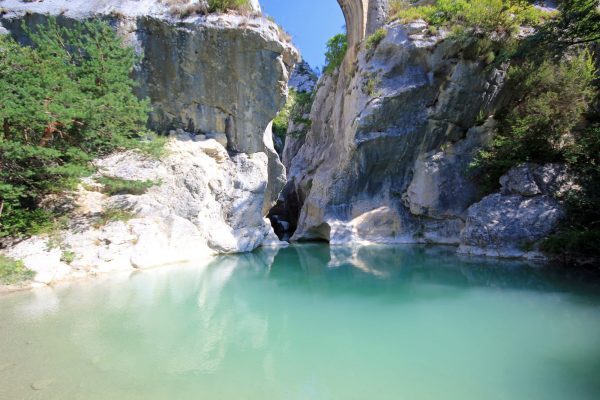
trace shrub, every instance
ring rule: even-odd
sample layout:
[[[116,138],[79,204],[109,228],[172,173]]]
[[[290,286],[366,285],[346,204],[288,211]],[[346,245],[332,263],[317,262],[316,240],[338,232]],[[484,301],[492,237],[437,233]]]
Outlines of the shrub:
[[[207,10],[211,13],[220,12],[225,12],[229,10],[237,10],[246,11],[250,9],[250,5],[249,0],[208,0],[209,9]]]
[[[21,261],[17,261],[7,257],[0,255],[0,284],[8,285],[12,285],[20,283],[26,281],[30,280],[35,276],[34,272],[26,268]]]
[[[289,126],[291,109],[295,103],[296,97],[296,90],[290,89],[286,102],[284,106],[277,115],[273,121],[273,133],[283,139],[285,138]]]
[[[503,33],[512,33],[521,25],[536,25],[540,23],[546,13],[534,7],[528,2],[524,0],[438,0],[432,5],[416,6],[407,1],[401,0],[393,0],[390,10],[391,19],[405,23],[419,19],[423,19],[430,24],[438,27],[445,26],[452,29],[456,32],[466,29],[474,28],[488,32],[495,31]]]
[[[208,8],[203,4],[195,0],[162,0],[161,2],[167,5],[171,14],[177,16],[184,18],[196,14],[219,13],[223,13],[230,10],[243,11],[250,11],[250,4],[249,0],[208,0]]]
[[[64,250],[61,255],[61,256],[60,260],[65,263],[69,265],[73,263],[74,260],[75,262],[76,255],[77,254],[72,251],[68,250]]]
[[[600,41],[600,13],[597,0],[565,0],[560,2],[559,7],[560,12],[558,16],[552,19],[540,27],[537,33],[526,41],[526,49],[529,55],[533,52],[540,53],[545,56],[548,56],[543,53],[560,54],[570,47],[584,44],[588,44]]]
[[[386,37],[388,31],[384,28],[380,28],[367,38],[365,46],[366,46],[366,49],[371,50],[376,48],[382,40]]]
[[[136,83],[129,77],[137,58],[133,50],[125,46],[122,41],[105,22],[93,21],[76,24],[70,29],[59,26],[53,18],[48,23],[37,25],[34,30],[25,29],[33,46],[21,46],[4,35],[0,39],[0,237],[25,235],[50,222],[51,213],[37,209],[40,200],[48,194],[60,192],[74,188],[79,178],[92,172],[89,160],[120,148],[139,148],[157,153],[162,141],[155,142],[145,126],[150,108],[148,100],[140,100],[132,93]]]
[[[536,162],[540,163],[566,161],[568,148],[566,144],[575,127],[582,119],[583,114],[588,108],[594,94],[593,83],[595,76],[595,69],[592,56],[589,52],[585,51],[559,61],[545,61],[540,65],[530,62],[509,68],[509,83],[513,98],[507,108],[499,115],[500,123],[499,131],[490,148],[479,152],[472,166],[478,168],[485,176],[485,180],[489,188],[497,185],[499,177],[511,167],[523,162]]]
[[[206,14],[208,11],[206,5],[193,0],[163,0],[160,2],[169,6],[169,10],[172,15],[184,18],[188,17],[192,15],[201,14]]]
[[[118,178],[104,176],[97,179],[97,182],[103,185],[103,192],[111,196],[122,194],[139,195],[146,193],[148,189],[159,184],[159,182],[148,180],[129,180]]]
[[[343,61],[348,48],[347,40],[347,36],[344,34],[338,34],[331,38],[327,43],[327,48],[325,56],[326,58],[326,64],[324,68],[324,73],[332,73],[338,68],[339,68]]]
[[[314,92],[298,92],[292,89],[291,88],[286,104],[274,120],[273,125],[273,132],[283,139],[288,133],[288,127],[290,122],[297,124],[303,124],[310,127],[310,119],[306,119],[305,115],[310,113],[314,99]],[[291,132],[288,134],[295,136],[300,136],[306,133],[307,129],[301,132]]]
[[[131,212],[132,211],[116,208],[108,208],[104,210],[96,220],[93,225],[97,229],[102,227],[106,225],[111,222],[120,221],[127,222],[135,217],[135,213]]]

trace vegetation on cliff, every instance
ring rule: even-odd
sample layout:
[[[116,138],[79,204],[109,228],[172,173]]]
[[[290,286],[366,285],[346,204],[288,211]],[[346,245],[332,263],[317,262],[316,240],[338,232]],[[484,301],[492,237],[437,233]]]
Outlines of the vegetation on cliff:
[[[60,26],[51,18],[47,24],[37,25],[35,30],[26,30],[32,46],[23,46],[6,36],[0,38],[0,237],[14,237],[42,230],[52,222],[53,214],[38,207],[44,196],[73,188],[81,177],[92,172],[91,159],[118,149],[137,148],[151,152],[158,151],[161,145],[145,127],[150,109],[148,100],[139,100],[134,94],[135,83],[130,75],[137,58],[132,49],[123,45],[122,41],[106,23],[97,21],[81,23],[69,29]]]
[[[328,41],[325,55],[326,59],[326,63],[323,69],[324,73],[333,73],[342,63],[346,54],[348,46],[347,38],[347,34],[338,34],[333,37]]]
[[[487,32],[514,33],[523,25],[537,25],[547,13],[533,6],[530,2],[523,0],[439,0],[427,5],[413,6],[411,2],[403,0],[392,0],[390,7],[390,13],[391,19],[406,23],[414,20],[421,19],[438,28],[443,27],[450,29],[456,33],[473,28]]]
[[[7,257],[0,255],[0,284],[5,285],[12,285],[20,283],[24,281],[31,280],[34,276],[34,272],[26,268],[21,261],[17,261]]]
[[[301,92],[291,89],[285,105],[281,111],[277,115],[273,122],[273,133],[283,139],[288,135],[299,137],[305,135],[310,127],[311,123],[310,119],[305,117],[310,113],[314,98],[315,92]],[[293,130],[288,133],[288,129],[292,122],[294,128],[304,127],[298,130]]]
[[[579,188],[563,195],[562,201],[569,214],[558,233],[543,244],[543,250],[566,257],[581,255],[597,255],[600,246],[600,138],[599,82],[597,53],[600,39],[600,14],[597,0],[568,0],[560,2],[558,11],[550,11],[523,0],[439,0],[418,6],[407,0],[393,0],[390,6],[390,20],[406,23],[421,19],[428,23],[430,32],[446,31],[448,40],[462,41],[464,49],[463,56],[468,59],[484,61],[488,65],[509,69],[506,85],[507,102],[493,116],[499,122],[497,133],[489,147],[480,151],[472,165],[482,185],[490,192],[498,189],[499,178],[511,168],[524,162],[567,164]],[[482,123],[488,115],[482,114]]]
[[[481,151],[473,163],[489,187],[497,184],[498,178],[510,168],[524,162],[547,163],[556,162],[568,165],[580,189],[569,192],[562,199],[567,209],[568,217],[557,234],[546,241],[543,246],[544,250],[566,257],[581,255],[597,255],[600,244],[600,129],[598,58],[594,53],[600,40],[600,13],[595,0],[568,0],[561,3],[558,15],[537,26],[535,34],[517,42],[508,44],[505,51],[510,64],[507,84],[511,100],[494,116],[500,121],[498,132],[489,148]]]
[[[162,3],[169,6],[171,14],[184,18],[192,15],[212,13],[223,13],[231,10],[238,11],[246,11],[251,9],[249,0],[208,0],[206,3],[193,0],[163,0]]]

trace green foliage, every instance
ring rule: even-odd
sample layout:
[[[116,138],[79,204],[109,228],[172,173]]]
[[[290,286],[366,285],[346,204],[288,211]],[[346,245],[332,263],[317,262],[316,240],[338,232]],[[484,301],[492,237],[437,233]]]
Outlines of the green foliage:
[[[380,28],[367,38],[365,46],[366,46],[366,49],[371,50],[376,48],[382,40],[386,37],[388,31],[384,28]]]
[[[575,255],[592,256],[598,256],[600,247],[600,124],[594,124],[575,133],[573,140],[565,149],[565,159],[567,164],[571,166],[572,170],[577,172],[577,183],[581,189],[571,191],[565,200],[568,217],[557,234],[546,240],[543,244],[542,249],[550,253],[557,254],[568,262],[570,257]]]
[[[391,7],[391,18],[405,23],[419,19],[422,19],[434,26],[452,28],[455,33],[472,28],[486,32],[513,33],[520,25],[536,25],[541,22],[546,13],[534,7],[528,2],[524,0],[437,0],[431,5],[414,6],[410,2],[402,0],[393,0]]]
[[[221,12],[225,12],[229,10],[248,10],[250,5],[249,0],[208,0],[208,10],[210,13]]]
[[[521,50],[529,57],[533,53],[546,57],[563,53],[569,48],[573,46],[592,43],[600,41],[600,13],[597,0],[564,0],[559,3],[559,8],[560,12],[557,18],[552,19],[540,27],[535,35],[527,39]]]
[[[111,196],[123,194],[138,195],[146,193],[148,189],[159,184],[160,182],[149,180],[128,180],[119,178],[107,177],[103,176],[96,180],[103,186],[103,192]]]
[[[288,128],[290,119],[291,110],[295,103],[296,99],[296,90],[290,89],[286,103],[277,115],[273,121],[273,133],[280,137],[280,138],[284,139],[287,133]]]
[[[348,47],[347,40],[347,36],[344,34],[338,34],[331,38],[327,43],[327,48],[325,56],[326,58],[326,64],[324,68],[324,73],[332,73],[339,67],[340,67],[344,59]]]
[[[7,257],[0,255],[0,284],[7,285],[11,285],[18,284],[25,281],[31,280],[34,276],[34,272],[26,268],[21,261],[17,261]]]
[[[573,262],[575,257],[585,256],[592,257],[597,257],[600,243],[600,229],[575,228],[571,229],[562,230],[556,234],[544,240],[540,246],[542,251],[555,255],[561,258],[564,262],[569,263]]]
[[[578,188],[562,196],[561,200],[567,211],[567,217],[560,227],[558,232],[542,243],[542,250],[555,255],[567,263],[586,256],[598,256],[600,247],[600,115],[594,107],[599,98],[598,73],[591,50],[600,40],[600,14],[596,7],[598,2],[587,0],[568,0],[560,3],[560,14],[537,27],[537,32],[519,43],[515,49],[505,52],[512,64],[508,77],[509,91],[513,97],[505,108],[496,117],[500,122],[498,132],[490,148],[480,152],[473,163],[490,189],[496,186],[499,177],[513,166],[525,161],[541,163],[554,162],[565,163],[575,177]]]
[[[117,208],[108,208],[102,212],[93,225],[96,228],[100,228],[106,225],[111,222],[117,221],[121,221],[126,222],[134,218],[135,214],[131,211]]]
[[[74,188],[80,177],[92,172],[91,159],[119,148],[139,148],[157,154],[162,142],[153,142],[152,135],[145,128],[150,108],[147,100],[139,100],[133,93],[135,83],[129,75],[137,59],[132,49],[125,46],[122,41],[105,22],[94,21],[77,24],[69,29],[60,26],[52,19],[46,24],[39,24],[33,31],[26,28],[32,47],[21,46],[7,36],[0,37],[0,236],[18,236],[32,232],[49,223],[50,214],[37,208],[39,202],[45,195]]]
[[[72,251],[68,250],[64,250],[61,255],[61,261],[69,265],[74,261],[76,257],[76,253],[75,253]]]
[[[485,176],[485,181],[492,187],[497,184],[499,177],[511,167],[523,162],[535,162],[539,163],[568,161],[567,156],[570,146],[565,143],[566,135],[572,135],[574,129],[587,109],[594,95],[593,81],[595,77],[595,69],[592,56],[589,52],[585,51],[577,55],[564,59],[559,62],[545,61],[541,64],[527,62],[521,65],[511,67],[509,71],[509,80],[514,98],[503,114],[499,115],[500,121],[499,131],[490,148],[480,152],[473,163],[473,167],[479,168]]]
[[[363,93],[367,94],[368,96],[373,97],[378,95],[377,91],[377,87],[381,84],[381,77],[376,73],[365,74],[365,79],[363,83]]]
[[[273,121],[273,132],[280,137],[284,139],[287,134],[289,123],[300,124],[310,127],[310,120],[305,118],[305,115],[310,113],[314,98],[314,92],[298,92],[292,89],[291,88],[286,104]],[[290,132],[290,135],[296,136],[300,136],[306,133],[306,130],[299,132]]]

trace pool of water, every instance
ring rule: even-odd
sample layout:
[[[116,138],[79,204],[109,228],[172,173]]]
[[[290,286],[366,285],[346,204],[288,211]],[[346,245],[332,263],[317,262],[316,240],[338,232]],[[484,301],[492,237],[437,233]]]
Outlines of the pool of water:
[[[600,294],[598,277],[513,263],[463,259],[453,255],[454,248],[396,247],[331,248],[322,244],[306,244],[282,250],[219,258],[207,266],[180,266],[118,276],[0,297],[0,399],[226,399],[408,399],[444,399],[571,400],[600,398]]]

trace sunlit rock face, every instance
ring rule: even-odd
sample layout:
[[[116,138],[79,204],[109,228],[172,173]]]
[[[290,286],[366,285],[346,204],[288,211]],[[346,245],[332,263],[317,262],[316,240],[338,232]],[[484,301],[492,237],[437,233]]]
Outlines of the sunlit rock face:
[[[69,232],[66,242],[79,255],[82,270],[143,267],[193,259],[209,254],[251,251],[262,244],[275,242],[269,222],[264,219],[285,183],[285,170],[273,147],[270,123],[286,100],[289,75],[298,58],[298,52],[282,35],[278,26],[260,15],[258,1],[252,1],[252,11],[239,14],[181,16],[160,0],[85,0],[29,2],[7,0],[2,2],[1,25],[20,42],[27,42],[22,25],[33,26],[47,21],[50,16],[56,16],[59,24],[67,25],[93,17],[105,19],[142,57],[133,74],[139,83],[139,94],[150,99],[153,108],[149,125],[159,133],[177,135],[179,140],[171,144],[172,156],[151,165],[161,183],[147,195],[122,199],[113,206],[136,212],[132,222],[110,224],[100,229],[87,226],[82,232]],[[109,176],[116,166],[127,172],[121,178],[134,179],[148,168],[133,155],[127,154],[105,164]],[[39,279],[44,283],[59,279],[73,268],[65,268],[59,253],[51,255],[57,268]],[[24,245],[13,252],[15,257],[34,260],[38,250]],[[99,203],[96,212],[111,206],[114,199],[98,200],[94,194],[87,193],[84,202],[94,205],[94,197]]]
[[[549,164],[541,165],[526,163],[512,168],[500,179],[501,191],[485,197],[479,202],[472,205],[468,209],[465,229],[461,232],[461,245],[458,251],[463,254],[502,257],[523,257],[535,259],[542,257],[535,247],[535,243],[552,233],[566,214],[560,201],[565,195],[582,190],[575,182],[574,176],[564,164]]]
[[[387,9],[389,0],[337,0],[344,14],[346,22],[350,58],[354,58],[356,48],[362,41],[365,37],[371,34],[385,23],[387,15]]]
[[[327,239],[331,244],[366,243],[436,243],[460,245],[460,253],[501,257],[540,257],[535,245],[556,228],[564,213],[557,198],[567,189],[549,190],[550,182],[567,182],[568,175],[561,166],[525,166],[512,170],[502,179],[503,191],[482,199],[482,191],[468,169],[478,151],[489,143],[495,133],[496,123],[490,116],[504,103],[505,66],[490,65],[474,54],[468,42],[458,42],[448,38],[445,32],[431,34],[425,22],[406,24],[394,23],[385,26],[388,35],[374,49],[360,48],[355,60],[350,52],[338,72],[321,77],[310,118],[313,124],[303,144],[293,155],[288,173],[288,183],[283,192],[288,200],[284,214],[289,217],[289,225],[297,228],[291,240]]]
[[[386,26],[387,35],[375,49],[361,48],[355,61],[347,59],[338,71],[321,79],[311,114],[312,127],[303,145],[293,157],[288,174],[288,184],[284,192],[291,200],[287,214],[296,214],[298,219],[290,222],[297,227],[293,240],[323,239],[335,244],[354,242],[398,243],[415,242],[461,244],[470,206],[481,200],[481,190],[468,174],[468,167],[477,151],[488,143],[494,132],[495,124],[492,119],[482,121],[480,115],[491,115],[503,103],[504,67],[492,67],[477,57],[470,57],[468,46],[445,38],[444,32],[432,36],[424,22],[405,25],[394,23]],[[551,229],[556,223],[554,218],[549,224]]]
[[[168,156],[158,161],[133,151],[117,153],[95,161],[98,172],[85,180],[69,201],[73,211],[69,214],[68,229],[54,237],[36,237],[22,242],[7,251],[9,256],[23,261],[25,265],[36,272],[34,284],[48,284],[62,280],[107,272],[149,268],[173,263],[190,261],[203,262],[215,254],[249,252],[262,245],[279,245],[268,220],[263,217],[263,206],[268,175],[268,157],[263,153],[228,153],[223,145],[214,140],[181,135],[171,139],[167,146]],[[154,186],[139,194],[105,194],[99,181],[101,177],[153,182]],[[68,264],[64,258],[64,251],[73,253],[73,258]]]
[[[259,15],[260,7],[257,1],[252,2],[254,13],[218,15],[192,15],[183,19],[160,0],[127,1],[101,0],[50,1],[25,3],[18,0],[7,0],[1,5],[6,12],[0,21],[18,40],[26,40],[21,28],[23,21],[30,26],[45,21],[48,15],[59,16],[59,22],[68,25],[70,21],[96,17],[107,19],[132,47],[144,56],[135,74],[140,84],[140,95],[150,98],[153,108],[150,118],[150,126],[162,134],[178,128],[195,133],[227,135],[227,150],[246,153],[265,152],[269,157],[269,202],[264,205],[266,209],[274,202],[285,181],[284,169],[272,147],[270,139],[265,142],[266,131],[270,122],[285,102],[289,74],[298,57],[298,52],[291,44],[285,41],[277,25]]]

